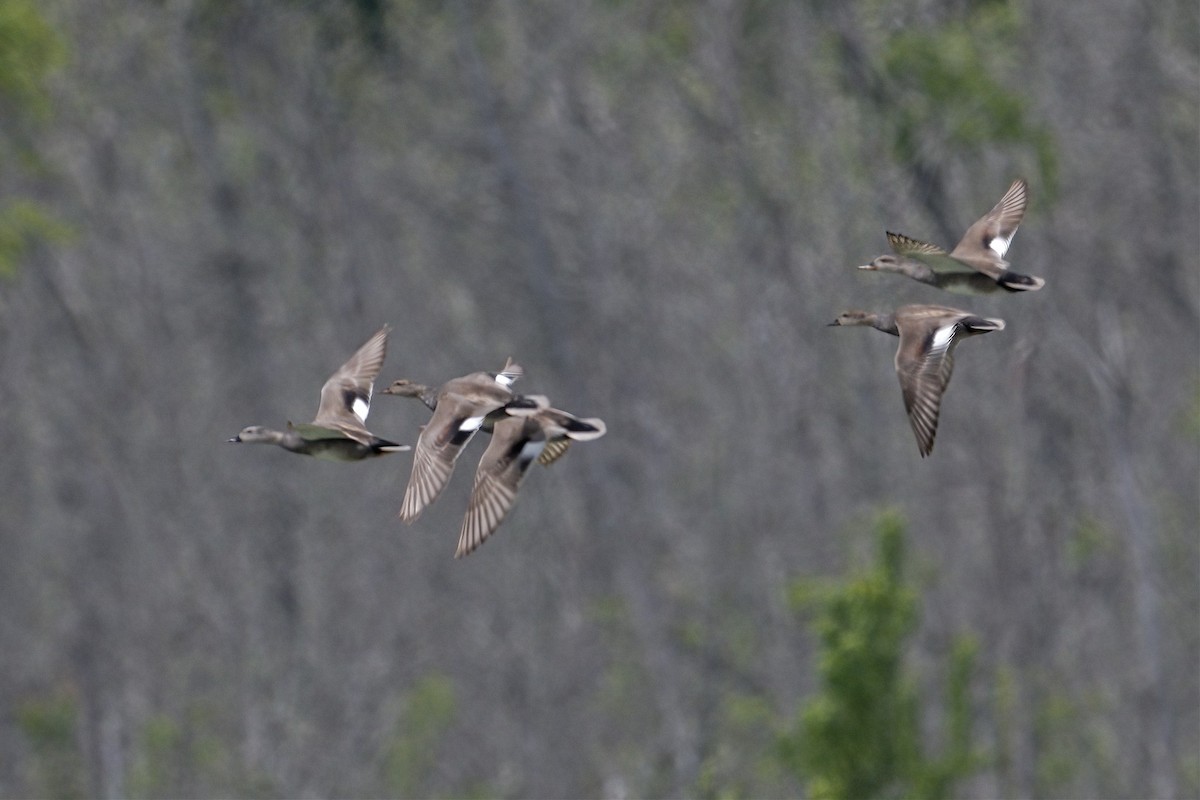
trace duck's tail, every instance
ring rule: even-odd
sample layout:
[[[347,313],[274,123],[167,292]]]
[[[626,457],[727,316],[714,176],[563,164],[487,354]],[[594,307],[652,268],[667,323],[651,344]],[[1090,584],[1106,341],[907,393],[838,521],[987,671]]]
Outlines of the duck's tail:
[[[373,450],[381,454],[385,453],[402,452],[411,450],[411,445],[399,444],[376,436],[371,444]]]
[[[572,417],[562,421],[566,436],[570,439],[577,441],[587,441],[602,437],[606,432],[606,426],[602,419],[596,418],[576,418]]]
[[[1024,291],[1035,291],[1041,289],[1045,283],[1044,279],[1039,277],[1029,276],[1007,270],[996,280],[1000,285],[1009,291],[1013,292]]]
[[[981,334],[1005,329],[1006,324],[1004,320],[999,318],[987,318],[975,316],[971,316],[962,319],[960,324],[971,334]]]
[[[506,413],[510,416],[526,417],[533,416],[544,409],[548,409],[550,405],[548,397],[541,395],[518,395],[506,403],[502,408],[502,413]]]

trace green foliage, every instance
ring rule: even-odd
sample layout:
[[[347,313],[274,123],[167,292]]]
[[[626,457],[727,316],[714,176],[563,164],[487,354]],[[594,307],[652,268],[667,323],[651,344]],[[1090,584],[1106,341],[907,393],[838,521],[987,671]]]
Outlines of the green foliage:
[[[1193,753],[1186,753],[1182,759],[1180,767],[1180,776],[1181,782],[1179,796],[1186,797],[1193,797],[1200,796],[1200,755]]]
[[[884,116],[890,128],[894,156],[903,164],[921,160],[924,153],[948,148],[966,157],[999,145],[1032,147],[1046,193],[1054,195],[1058,171],[1056,151],[1049,131],[1031,121],[1025,94],[1008,87],[1001,74],[1005,61],[1017,58],[1022,20],[1016,5],[1005,2],[978,3],[964,19],[930,29],[908,28],[892,36],[882,46],[878,68],[888,85],[889,108]]]
[[[170,763],[179,747],[182,736],[179,727],[169,717],[160,714],[152,716],[145,724],[140,739],[139,750],[129,778],[129,790],[132,797],[152,797],[164,794],[172,785]]]
[[[1114,767],[1119,746],[1119,734],[1111,725],[1113,701],[1102,692],[1093,691],[1073,692],[1056,687],[1047,686],[1036,691],[1033,733],[1035,759],[1034,768],[1034,797],[1057,797],[1078,794],[1087,788],[1078,784],[1085,770],[1091,772],[1092,767],[1098,768],[1100,781],[1116,794],[1128,793],[1121,788],[1123,778]]]
[[[80,798],[86,795],[83,760],[76,741],[76,728],[79,711],[76,693],[68,688],[60,688],[45,696],[25,701],[19,708],[17,714],[18,726],[28,741],[33,753],[27,778],[31,796],[54,798]]]
[[[996,671],[993,693],[993,711],[995,723],[995,749],[993,762],[1000,785],[1002,796],[1012,796],[1015,792],[1014,754],[1018,732],[1017,712],[1018,680],[1014,669],[1006,665],[1000,665]]]
[[[51,74],[65,61],[66,51],[62,38],[42,16],[35,0],[0,0],[0,114],[10,126],[8,130],[16,135],[17,123],[41,124],[49,116],[51,104],[46,84]],[[0,209],[0,277],[12,275],[32,240],[57,240],[67,236],[67,229],[35,202],[16,199]],[[24,141],[6,143],[0,151],[0,178],[10,163],[36,171],[37,159]]]
[[[785,760],[807,778],[809,794],[815,797],[873,797],[882,795],[901,771],[901,763],[911,759],[912,738],[899,735],[916,724],[915,690],[900,673],[903,640],[915,628],[915,595],[900,581],[904,557],[902,529],[894,518],[883,518],[879,528],[880,563],[877,567],[856,577],[844,586],[809,587],[802,592],[808,604],[816,602],[821,609],[813,626],[822,643],[818,669],[824,688],[802,711],[798,735],[785,738]]]
[[[919,697],[914,684],[903,665],[904,646],[917,624],[917,594],[905,579],[905,538],[903,521],[896,513],[886,513],[877,522],[878,554],[876,562],[841,583],[797,582],[791,592],[793,606],[815,612],[814,629],[822,644],[817,666],[822,688],[805,704],[794,727],[779,738],[779,754],[786,767],[805,780],[809,796],[817,798],[866,798],[903,795],[932,798],[950,796],[956,781],[974,772],[981,764],[971,745],[971,711],[968,691],[976,649],[972,639],[959,639],[949,660],[947,685],[945,753],[940,759],[926,756],[921,742]]]
[[[974,638],[969,636],[959,636],[954,643],[948,668],[945,703],[947,733],[945,753],[939,758],[922,762],[915,771],[913,796],[924,798],[951,797],[957,780],[971,774],[984,765],[985,759],[971,747],[972,731],[972,711],[970,699],[970,682],[974,669],[978,646]]]
[[[702,612],[702,617],[681,625],[678,630],[678,644],[687,650],[696,663],[704,664],[713,681],[714,701],[705,711],[703,758],[693,787],[695,796],[702,798],[743,798],[793,796],[799,787],[776,756],[775,744],[783,723],[769,695],[755,680],[763,650],[761,618],[743,613],[736,597],[716,595],[712,606]]]
[[[630,730],[652,730],[659,722],[652,683],[643,651],[634,627],[628,603],[620,595],[606,595],[593,601],[588,610],[589,619],[599,630],[607,657],[602,676],[596,685],[591,698],[594,748],[593,759],[607,771],[615,770],[638,778],[637,793],[647,795],[664,792],[662,766],[648,757],[646,749],[623,732]],[[691,625],[678,632],[681,641],[702,637],[703,633]],[[593,793],[601,792],[598,784]]]
[[[61,37],[41,15],[35,0],[0,0],[0,96],[9,110],[14,108],[20,113],[43,117],[49,114],[50,103],[45,84],[50,74],[65,61],[66,50]]]
[[[1194,439],[1200,440],[1200,380],[1197,380],[1191,394],[1191,401],[1188,403],[1182,416],[1182,427],[1186,435]]]
[[[1043,746],[1038,748],[1036,766],[1036,784],[1046,792],[1056,793],[1069,784],[1079,766],[1069,748],[1065,747],[1061,735],[1063,728],[1074,726],[1078,721],[1078,712],[1066,697],[1061,695],[1047,696],[1038,710],[1035,720],[1035,735]]]
[[[696,15],[691,3],[675,1],[666,3],[659,7],[660,16],[656,39],[652,43],[663,57],[669,61],[682,61],[691,53],[695,46],[696,35],[695,26]]]
[[[1114,553],[1117,548],[1118,540],[1112,531],[1094,516],[1089,514],[1084,516],[1078,521],[1066,543],[1066,554],[1068,563],[1076,570],[1084,568],[1092,561]]]
[[[15,273],[18,263],[32,242],[39,240],[49,242],[64,241],[72,234],[68,226],[52,217],[38,204],[31,201],[19,200],[0,208],[0,277],[7,277]]]
[[[795,793],[783,764],[776,756],[774,742],[779,734],[780,720],[767,700],[757,695],[732,693],[724,696],[713,726],[719,733],[701,765],[695,788],[696,796],[702,798],[742,798],[788,796]]]
[[[452,723],[456,708],[453,686],[449,678],[433,674],[420,678],[404,699],[401,716],[384,754],[385,780],[389,793],[398,796],[412,796],[419,795],[435,764],[438,743]]]
[[[991,75],[984,57],[987,50],[977,46],[985,40],[1000,41],[1010,40],[1016,28],[1016,16],[1009,6],[997,6],[977,12],[967,23],[950,24],[934,31],[906,30],[892,37],[884,50],[883,63],[888,77],[911,91],[906,95],[900,127],[900,156],[908,158],[914,154],[909,136],[917,128],[939,123],[949,142],[971,149],[994,142],[1018,142],[1026,133],[1024,105],[1021,96],[1008,90]]]
[[[235,756],[214,706],[206,701],[190,704],[179,719],[165,713],[152,714],[143,724],[135,740],[127,779],[129,796],[133,798],[150,798],[191,794],[231,794],[243,797],[263,797],[275,794],[268,777],[258,774],[245,774]]]

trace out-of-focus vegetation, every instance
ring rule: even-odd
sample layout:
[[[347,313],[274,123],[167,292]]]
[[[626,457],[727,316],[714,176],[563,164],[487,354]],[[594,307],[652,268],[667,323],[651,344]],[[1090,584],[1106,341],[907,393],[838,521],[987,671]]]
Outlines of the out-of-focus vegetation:
[[[48,124],[52,114],[52,103],[48,80],[65,62],[66,46],[61,36],[40,12],[38,5],[30,0],[0,0],[0,130],[4,135],[6,146],[0,154],[0,182],[15,188],[35,179],[48,169],[35,145],[38,131]],[[8,194],[0,204],[0,277],[12,275],[31,241],[64,241],[67,236],[68,228],[39,203],[18,194]]]
[[[918,623],[918,594],[905,578],[905,536],[902,519],[891,513],[877,521],[878,561],[843,584],[829,585],[800,582],[793,587],[793,604],[816,613],[814,628],[822,642],[816,663],[822,689],[806,703],[793,731],[781,741],[788,768],[804,778],[808,796],[816,798],[954,797],[955,784],[983,765],[971,737],[973,711],[969,693],[976,646],[969,636],[956,637],[946,670],[945,731],[939,736],[945,753],[931,757],[922,733],[921,702],[916,682],[905,662],[906,646]]]
[[[0,0],[0,342],[0,796],[69,797],[247,796],[1186,797],[1200,793],[1200,559],[1197,218],[1200,214],[1200,20],[1195,3],[1089,3],[924,0],[788,3],[730,0],[481,3],[399,0],[125,3]],[[450,557],[481,447],[473,442],[442,498],[411,528],[396,519],[409,456],[341,466],[224,441],[243,426],[309,419],[328,373],[384,321],[395,325],[382,377],[437,382],[514,358],[527,369],[520,388],[608,425],[606,438],[530,475],[505,526],[468,560]],[[939,302],[1006,319],[1005,331],[961,350],[932,458],[918,458],[895,379],[890,336],[825,327],[840,310]],[[886,248],[885,229],[951,246],[1019,174],[1031,181],[1032,203],[1007,258],[1048,284],[1030,295],[968,298],[853,268]],[[419,404],[376,398],[371,429],[409,443],[429,417]]]

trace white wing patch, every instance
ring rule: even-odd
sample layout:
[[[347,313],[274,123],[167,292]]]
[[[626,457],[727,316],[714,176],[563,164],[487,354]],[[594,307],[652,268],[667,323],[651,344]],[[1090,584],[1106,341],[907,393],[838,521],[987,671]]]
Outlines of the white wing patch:
[[[495,379],[498,384],[505,387],[511,387],[515,380],[516,376],[511,373],[502,372],[497,374]]]
[[[994,237],[988,244],[989,248],[1002,258],[1004,257],[1011,243],[1013,236],[1011,235],[1007,237],[1001,236]]]
[[[527,441],[522,448],[519,456],[519,460],[524,463],[531,462],[539,457],[545,447],[546,443],[544,439]]]
[[[459,428],[460,431],[473,431],[480,428],[484,419],[483,415],[470,417],[463,421]]]
[[[931,345],[931,350],[939,351],[945,349],[953,339],[957,325],[952,324],[940,328],[936,330],[932,338]]]
[[[355,397],[352,406],[352,410],[361,422],[365,423],[369,412],[370,405],[369,400],[365,400],[360,397]]]

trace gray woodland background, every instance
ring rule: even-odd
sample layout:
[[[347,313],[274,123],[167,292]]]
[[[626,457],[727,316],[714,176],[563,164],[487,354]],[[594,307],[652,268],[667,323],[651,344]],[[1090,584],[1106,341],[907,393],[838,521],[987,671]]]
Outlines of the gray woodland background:
[[[771,765],[774,735],[816,689],[817,640],[786,599],[795,578],[838,578],[869,549],[874,516],[889,508],[905,519],[922,615],[905,660],[930,698],[925,725],[936,732],[942,666],[952,639],[967,633],[979,643],[971,690],[975,737],[991,756],[955,790],[962,796],[1196,796],[1200,791],[1200,488],[1200,13],[1195,2],[928,0],[788,3],[741,0],[562,2],[0,0],[0,23],[27,33],[0,43],[0,74],[0,434],[0,796],[774,796],[803,794],[803,780]],[[395,326],[383,375],[435,382],[515,358],[528,370],[520,388],[607,423],[609,435],[532,474],[507,524],[470,559],[451,558],[480,443],[474,443],[442,499],[411,528],[397,520],[410,455],[345,466],[224,442],[244,425],[310,420],[322,380],[385,321]],[[1007,319],[1007,330],[963,345],[932,458],[919,459],[891,365],[896,341],[874,331],[825,328],[842,308],[888,309],[905,302],[940,302]],[[1033,202],[1009,255],[1016,269],[1047,279],[1037,294],[968,299],[853,268],[885,250],[885,228],[950,245],[1021,174],[1030,180]],[[411,443],[428,414],[417,403],[377,397],[369,423],[381,435]]]

